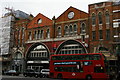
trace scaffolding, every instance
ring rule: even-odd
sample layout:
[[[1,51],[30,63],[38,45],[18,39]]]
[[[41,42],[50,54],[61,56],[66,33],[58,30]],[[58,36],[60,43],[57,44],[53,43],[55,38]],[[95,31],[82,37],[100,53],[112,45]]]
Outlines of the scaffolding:
[[[12,21],[14,21],[14,17],[11,15],[7,15],[9,16],[5,16],[1,18],[1,55],[9,54],[10,44],[9,46],[11,39],[10,41],[11,33],[11,29],[13,26],[12,25]]]

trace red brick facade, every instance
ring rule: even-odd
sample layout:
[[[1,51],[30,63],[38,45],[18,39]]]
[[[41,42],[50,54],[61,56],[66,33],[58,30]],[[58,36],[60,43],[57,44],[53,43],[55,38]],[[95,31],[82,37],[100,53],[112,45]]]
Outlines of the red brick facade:
[[[28,24],[28,26],[26,32],[26,44],[27,46],[29,42],[31,45],[35,43],[44,43],[48,48],[50,52],[50,53],[54,52],[53,50],[53,46],[50,45],[54,45],[55,44],[57,48],[63,41],[65,41],[71,39],[77,40],[82,42],[82,40],[81,36],[84,35],[85,34],[81,34],[80,28],[82,23],[84,23],[86,27],[85,28],[86,31],[85,36],[85,41],[87,44],[88,46],[88,14],[75,8],[71,7],[69,8],[62,14],[56,19],[51,20],[44,16],[45,15],[39,14]],[[73,27],[73,25],[76,25],[77,29],[76,28],[76,33],[74,34],[73,32],[72,35],[68,34],[69,35],[65,35],[65,25],[71,26],[70,25]],[[38,30],[43,30],[44,33],[43,36],[44,34],[43,38],[35,39],[35,32],[36,30],[38,34]],[[69,11],[70,12],[73,11],[74,13],[74,17],[71,19],[68,18]],[[61,34],[60,36],[56,35],[58,34],[58,29],[59,25],[61,28]],[[47,29],[51,30],[50,31],[50,36],[51,37],[47,38]],[[31,32],[32,37],[30,41],[29,39],[29,32]],[[38,24],[38,20],[41,19],[42,19],[42,23],[40,24]],[[79,38],[74,37],[76,36],[80,36]],[[29,45],[28,48],[30,47]],[[27,51],[27,48],[26,49]]]
[[[101,52],[110,57],[110,55],[114,54],[116,56],[115,51],[117,47],[116,45],[119,44],[120,30],[120,15],[117,15],[120,13],[120,9],[117,7],[120,7],[120,5],[114,5],[113,2],[103,2],[99,3],[91,4],[87,7],[89,7],[89,12],[87,13],[85,12],[70,6],[66,11],[62,13],[59,17],[55,18],[55,15],[52,20],[40,13],[30,21],[27,25],[25,24],[26,29],[25,32],[25,37],[24,51],[22,55],[23,55],[26,61],[27,67],[27,68],[31,68],[40,69],[46,64],[48,65],[47,63],[49,59],[49,56],[53,54],[65,54],[78,53]],[[22,45],[22,32],[18,32],[18,30],[15,34],[19,34],[17,33],[21,34],[17,36],[16,35],[15,36],[16,42],[19,38],[18,36],[20,36],[21,40],[20,39],[20,45]],[[16,45],[19,43],[17,41],[16,43]],[[117,24],[117,28],[116,26]],[[42,51],[43,49],[43,53]]]
[[[114,22],[115,20],[113,19],[120,19],[119,15],[118,17],[119,11],[118,11],[115,13],[114,14],[115,10],[120,10],[118,9],[119,5],[114,5],[114,3],[112,2],[100,2],[102,3],[90,4],[89,7],[89,29],[90,27],[89,34],[90,38],[89,36],[90,45],[89,43],[90,47],[90,52],[102,52],[106,54],[107,55],[109,55],[105,53],[109,53],[111,56],[112,54],[116,55],[116,48],[113,43],[114,43],[115,39],[114,37],[115,37],[116,32],[118,33],[116,34],[119,35],[119,32],[117,31],[114,31],[119,29],[115,28],[114,27]],[[99,13],[101,13],[101,21],[103,22],[99,23],[100,21],[100,20]],[[117,38],[117,41],[119,37],[117,36],[116,40]],[[95,19],[94,17],[93,15],[95,15]]]

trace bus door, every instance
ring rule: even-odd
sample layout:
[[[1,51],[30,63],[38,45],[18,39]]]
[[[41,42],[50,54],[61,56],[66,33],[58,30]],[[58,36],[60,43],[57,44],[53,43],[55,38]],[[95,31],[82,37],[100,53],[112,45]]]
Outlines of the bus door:
[[[75,66],[74,70],[71,74],[74,78],[78,78],[79,80],[79,78],[83,78],[84,73],[83,68],[83,62],[77,62],[76,66]]]
[[[84,72],[87,74],[92,74],[93,72],[93,65],[92,61],[85,61],[83,62],[84,68]]]

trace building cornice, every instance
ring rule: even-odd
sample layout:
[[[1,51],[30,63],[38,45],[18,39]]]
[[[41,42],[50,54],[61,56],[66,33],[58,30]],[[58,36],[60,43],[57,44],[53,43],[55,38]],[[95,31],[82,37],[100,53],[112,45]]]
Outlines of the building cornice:
[[[60,41],[73,39],[81,39],[81,38],[80,34],[79,36],[69,37],[62,37],[51,39],[46,39],[36,40],[28,41],[24,42],[27,43],[25,44],[32,43],[45,42],[54,41]],[[87,38],[90,36],[86,37]],[[87,35],[86,34],[86,36],[87,36]]]
[[[54,24],[61,24],[73,22],[85,20],[89,19],[87,18],[83,18],[85,19],[79,19],[66,21],[57,22]]]

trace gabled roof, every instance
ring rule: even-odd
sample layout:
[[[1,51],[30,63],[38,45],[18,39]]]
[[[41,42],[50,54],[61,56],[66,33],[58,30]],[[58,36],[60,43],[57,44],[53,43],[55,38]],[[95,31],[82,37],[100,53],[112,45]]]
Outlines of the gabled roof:
[[[83,18],[87,18],[88,17],[88,13],[85,12],[71,6],[67,9],[67,10],[62,13],[56,20],[57,22],[64,21],[73,20]],[[70,12],[74,12],[75,15],[74,18],[70,19],[68,19],[68,13]]]
[[[34,17],[30,23],[29,23],[27,28],[35,28],[39,27],[52,25],[52,20],[40,13],[35,17]],[[39,24],[38,25],[38,20],[41,19],[43,21]]]

